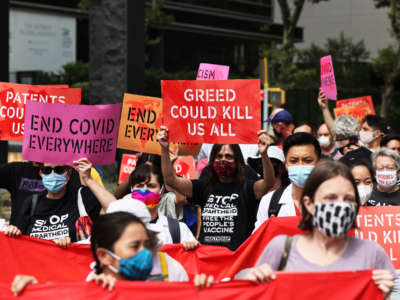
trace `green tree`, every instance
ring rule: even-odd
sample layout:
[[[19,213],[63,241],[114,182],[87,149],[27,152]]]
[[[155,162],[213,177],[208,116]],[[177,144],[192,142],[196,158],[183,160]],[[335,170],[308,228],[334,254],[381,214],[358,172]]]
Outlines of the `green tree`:
[[[384,80],[380,113],[381,116],[387,118],[389,115],[390,107],[393,102],[395,93],[395,86],[400,77],[400,1],[396,0],[374,0],[376,8],[389,8],[388,16],[390,21],[390,32],[394,40],[394,44],[386,48],[379,51],[378,56],[373,62],[376,71],[383,76]]]

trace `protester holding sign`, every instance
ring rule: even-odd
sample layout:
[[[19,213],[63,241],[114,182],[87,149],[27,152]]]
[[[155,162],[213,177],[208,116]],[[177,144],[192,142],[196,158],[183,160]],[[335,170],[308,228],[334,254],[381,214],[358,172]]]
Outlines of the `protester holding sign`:
[[[258,201],[274,183],[273,168],[267,154],[268,146],[272,141],[265,131],[259,131],[259,150],[261,154],[264,173],[264,178],[257,181],[246,180],[244,168],[245,164],[238,145],[224,145],[218,144],[214,146],[211,152],[209,166],[210,174],[207,181],[197,180],[190,180],[178,177],[175,173],[169,157],[168,129],[164,125],[156,136],[162,148],[162,169],[165,183],[190,198],[190,202],[198,204],[202,207],[202,225],[199,239],[200,243],[223,246],[233,250],[240,246],[251,233],[255,216],[255,210],[258,205]]]
[[[12,222],[5,231],[8,236],[17,236],[23,234],[54,241],[59,246],[66,247],[77,239],[75,223],[81,216],[81,206],[88,215],[93,221],[97,217],[101,208],[107,209],[109,203],[116,199],[103,187],[92,178],[90,172],[92,165],[87,159],[84,158],[74,162],[76,165],[75,169],[79,172],[82,186],[78,191],[70,183],[72,170],[69,166],[56,165],[45,163],[41,168],[40,174],[45,191],[39,194],[36,194],[22,203],[17,209],[19,215],[16,219],[22,221],[17,224]]]
[[[301,205],[303,214],[299,225],[300,229],[309,230],[310,233],[290,237],[282,235],[276,237],[270,242],[257,262],[254,269],[245,277],[254,282],[264,282],[275,278],[274,270],[283,270],[291,272],[312,271],[329,271],[364,270],[373,269],[372,276],[376,284],[386,297],[389,294],[394,284],[395,270],[389,258],[385,252],[379,245],[372,241],[362,240],[347,235],[348,231],[355,227],[357,214],[360,204],[356,184],[348,168],[340,162],[330,161],[323,161],[315,167],[305,185],[301,198]],[[243,277],[246,272],[242,271],[238,277]]]
[[[283,146],[285,157],[285,166],[288,171],[288,176],[291,183],[289,186],[283,186],[269,193],[262,198],[258,209],[257,218],[255,225],[256,230],[266,220],[272,216],[297,216],[301,215],[300,206],[300,197],[303,191],[304,185],[309,175],[321,156],[321,151],[318,141],[311,135],[307,133],[297,133],[288,137],[285,141]]]
[[[370,199],[368,202],[368,206],[375,206],[400,205],[400,189],[397,184],[398,180],[398,176],[400,168],[400,156],[394,151],[387,148],[380,148],[372,154],[372,160],[377,184],[373,191]]]

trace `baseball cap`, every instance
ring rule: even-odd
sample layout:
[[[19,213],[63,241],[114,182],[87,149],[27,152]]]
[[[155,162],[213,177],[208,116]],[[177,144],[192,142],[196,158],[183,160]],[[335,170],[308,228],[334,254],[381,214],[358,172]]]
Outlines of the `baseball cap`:
[[[264,121],[267,122],[282,122],[291,123],[293,122],[293,118],[291,114],[286,110],[281,108],[277,108],[279,109],[276,109],[272,112],[267,120]]]
[[[279,147],[275,146],[269,146],[267,150],[267,154],[269,158],[273,158],[279,160],[283,163],[285,162],[285,158],[284,153]]]

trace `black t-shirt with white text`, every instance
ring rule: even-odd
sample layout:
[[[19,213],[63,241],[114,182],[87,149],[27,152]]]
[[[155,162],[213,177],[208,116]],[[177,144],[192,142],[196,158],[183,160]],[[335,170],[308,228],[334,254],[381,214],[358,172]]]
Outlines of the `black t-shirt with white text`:
[[[75,221],[79,218],[78,201],[78,195],[77,191],[67,190],[67,193],[60,199],[50,199],[46,197],[47,192],[40,194],[33,215],[29,217],[30,207],[25,211],[25,223],[22,229],[23,234],[39,238],[51,240],[69,236],[73,242],[76,241],[76,236]],[[87,187],[83,187],[80,191],[85,208],[89,216],[94,220],[98,215],[101,209],[101,205],[91,191]]]
[[[370,200],[367,201],[367,206],[395,206],[400,205],[400,188],[399,190],[392,193],[384,193],[380,191],[375,187],[374,187],[370,197]]]
[[[236,183],[225,183],[217,182],[212,192],[211,192],[209,183],[201,180],[192,180],[193,189],[192,198],[188,200],[201,206],[202,210],[202,224],[200,232],[199,242],[203,244],[223,246],[235,251],[250,235],[254,227],[255,217],[259,202],[254,195],[253,186],[255,181],[247,181],[243,187]]]

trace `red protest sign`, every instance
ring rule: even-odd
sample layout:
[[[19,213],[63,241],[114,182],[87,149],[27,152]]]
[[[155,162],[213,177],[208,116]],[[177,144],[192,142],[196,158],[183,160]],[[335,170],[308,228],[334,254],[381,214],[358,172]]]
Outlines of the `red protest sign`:
[[[81,104],[81,89],[64,88],[57,86],[37,86],[0,82],[0,140],[17,141],[22,141],[24,132],[25,107],[26,101],[33,101],[42,103]]]
[[[249,144],[254,143],[257,137],[257,132],[261,127],[260,120],[261,106],[259,99],[260,80],[228,80],[184,81],[168,81],[162,81],[162,90],[164,123],[169,129],[169,137],[171,142],[226,144]]]
[[[334,112],[335,118],[336,118],[342,115],[348,115],[354,118],[360,123],[365,116],[372,113],[371,112],[370,107],[367,105],[360,105],[356,106],[347,106],[336,108],[334,108]]]
[[[388,206],[380,207],[374,206],[376,207],[361,207],[357,216],[357,228],[355,232],[355,236],[361,239],[376,241],[385,251],[391,260],[396,269],[400,269],[400,206]]]
[[[183,156],[185,157],[180,157],[175,161],[174,166],[174,167],[176,174],[188,179],[196,179],[196,175],[195,171],[194,160],[193,156]]]
[[[371,96],[361,96],[363,97],[352,98],[340,100],[339,99],[336,103],[336,107],[339,108],[354,106],[359,106],[368,105],[369,108],[371,112],[370,114],[376,115],[375,114],[375,113],[373,101]]]
[[[119,176],[118,184],[120,184],[126,180],[129,176],[135,169],[138,158],[136,155],[132,154],[123,154],[122,157],[120,169]]]
[[[320,68],[321,84],[321,88],[327,98],[332,100],[336,100],[337,98],[337,91],[336,84],[333,67],[332,59],[331,55],[327,55],[329,56],[322,57],[320,60]]]

